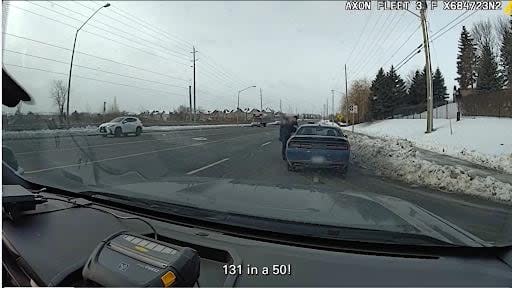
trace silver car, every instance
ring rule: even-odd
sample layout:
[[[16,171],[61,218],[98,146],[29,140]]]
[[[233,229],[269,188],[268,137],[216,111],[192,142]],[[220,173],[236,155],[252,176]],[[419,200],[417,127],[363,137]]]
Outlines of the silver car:
[[[122,135],[126,136],[129,134],[134,134],[138,136],[142,133],[143,125],[141,121],[135,117],[128,116],[124,117],[118,117],[114,119],[109,122],[101,124],[99,127],[99,133],[104,137],[111,135],[118,137],[122,136]]]

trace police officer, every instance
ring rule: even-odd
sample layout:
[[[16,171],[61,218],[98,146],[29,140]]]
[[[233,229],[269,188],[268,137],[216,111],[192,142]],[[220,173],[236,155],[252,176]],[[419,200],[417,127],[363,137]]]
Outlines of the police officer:
[[[296,132],[298,125],[297,120],[297,116],[295,116],[291,119],[286,119],[282,124],[280,128],[280,140],[282,144],[282,148],[281,152],[283,161],[284,160],[286,160],[286,149],[287,143],[292,134]]]

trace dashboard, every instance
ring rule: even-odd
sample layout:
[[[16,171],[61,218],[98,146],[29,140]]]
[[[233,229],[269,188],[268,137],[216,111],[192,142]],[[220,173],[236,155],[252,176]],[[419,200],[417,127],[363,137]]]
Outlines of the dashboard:
[[[141,217],[157,230],[159,241],[195,249],[200,257],[200,275],[197,282],[202,286],[380,286],[484,286],[507,287],[512,285],[512,249],[481,248],[449,251],[445,250],[419,249],[399,252],[383,249],[344,249],[343,245],[321,248],[309,247],[305,245],[287,244],[283,241],[272,240],[272,234],[265,239],[233,233],[220,232],[192,225],[172,223],[172,218]],[[111,205],[99,204],[85,199],[40,192],[49,200],[14,220],[3,217],[3,262],[4,286],[16,285],[25,286],[90,286],[83,280],[82,271],[91,254],[101,241],[116,233],[123,231],[154,238],[154,232],[145,223],[131,219],[120,219],[91,207],[125,216],[134,216],[135,214]],[[73,205],[68,201],[74,201],[80,205]]]

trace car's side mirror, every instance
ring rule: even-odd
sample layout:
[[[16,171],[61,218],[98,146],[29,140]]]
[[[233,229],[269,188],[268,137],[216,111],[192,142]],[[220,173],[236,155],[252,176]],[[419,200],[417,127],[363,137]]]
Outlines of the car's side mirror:
[[[123,119],[122,124],[126,124],[127,122],[128,121],[124,120]]]

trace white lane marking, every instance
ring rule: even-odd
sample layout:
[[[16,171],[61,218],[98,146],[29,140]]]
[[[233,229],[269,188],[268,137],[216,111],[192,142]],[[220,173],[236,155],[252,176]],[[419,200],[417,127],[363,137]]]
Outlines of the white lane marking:
[[[120,142],[110,143],[91,145],[85,145],[82,147],[86,148],[89,148],[104,147],[122,145],[142,143],[147,142],[164,141],[173,140],[177,138],[180,139],[188,137],[186,136],[177,135],[179,137],[173,138],[168,137],[161,139],[151,139],[134,141]],[[34,154],[44,152],[53,152],[57,151],[58,152],[63,151],[76,150],[81,149],[78,147],[63,147],[65,148],[51,149],[32,151],[30,151],[15,153],[17,155],[23,155]],[[206,136],[217,136],[226,135],[230,133],[221,133],[219,134],[211,134]],[[176,135],[171,135],[171,136],[175,136]],[[206,137],[205,140],[207,140]]]
[[[212,167],[214,166],[222,163],[229,160],[229,158],[225,158],[221,160],[220,160],[205,166],[192,171],[185,173],[188,175],[192,175],[196,173]]]
[[[208,139],[204,137],[196,137],[191,139],[194,139],[192,140],[201,141],[205,141]]]
[[[262,147],[263,147],[271,143],[271,141],[264,143],[259,146]]]
[[[168,148],[137,153],[102,159],[92,161],[88,161],[87,164],[99,163],[108,161],[121,159],[135,157],[143,155],[152,154],[167,151],[177,150],[179,149],[198,146],[202,146],[208,144],[223,142],[225,142],[236,139],[249,136],[253,136],[255,134],[247,134],[229,138],[212,141],[190,144],[192,145],[186,145]],[[30,174],[42,172],[59,169],[79,166],[84,164],[79,162],[78,164],[74,164],[64,165],[56,167],[52,167],[24,172],[26,174]]]
[[[101,159],[87,162],[87,164],[99,163],[108,161],[121,159],[134,157],[144,155],[157,153],[167,151],[177,150],[179,149],[191,147],[200,146],[213,143],[222,142],[225,140],[229,140],[239,138],[246,135],[240,136],[221,140],[206,142],[199,143],[195,143],[190,145],[186,145],[174,147],[163,149],[148,151],[144,152],[125,155],[120,156]],[[59,169],[79,166],[84,164],[83,163],[79,164],[72,164],[59,166],[23,172],[26,174],[30,174],[42,172]]]

